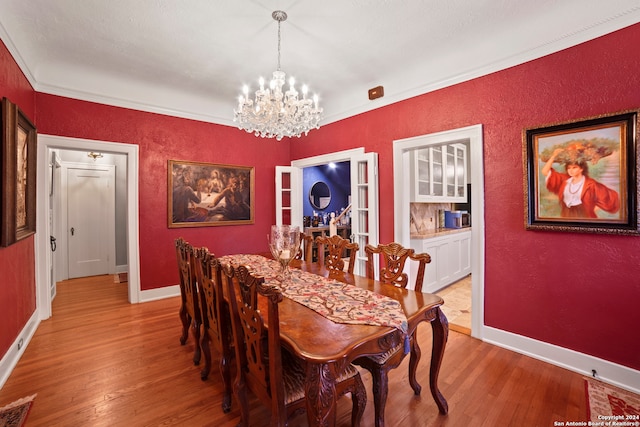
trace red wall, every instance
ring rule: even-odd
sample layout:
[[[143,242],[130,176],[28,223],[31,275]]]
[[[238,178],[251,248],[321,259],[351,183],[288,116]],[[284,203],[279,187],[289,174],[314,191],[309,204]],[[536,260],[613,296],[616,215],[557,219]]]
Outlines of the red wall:
[[[135,144],[139,145],[139,178],[140,264],[141,286],[143,290],[178,284],[178,279],[173,242],[178,236],[197,246],[206,246],[217,255],[242,252],[267,251],[266,235],[269,227],[275,220],[275,165],[289,163],[289,143],[255,137],[235,128],[92,103],[47,94],[37,93],[39,133]],[[167,223],[168,159],[255,166],[255,225],[168,229]]]
[[[640,237],[533,231],[524,231],[524,216],[522,137],[523,129],[640,107],[640,24],[590,42],[516,67],[408,100],[323,127],[299,142],[292,142],[292,158],[297,159],[332,151],[362,146],[379,153],[380,189],[380,236],[382,242],[393,240],[393,144],[394,140],[477,124],[483,124],[485,183],[485,325],[578,351],[640,370]]]
[[[0,358],[5,354],[33,313],[36,307],[35,286],[35,277],[34,238],[31,236],[8,247],[0,249]],[[0,98],[5,97],[20,107],[37,127],[37,121],[35,115],[35,92],[2,42],[0,42]]]
[[[290,143],[259,139],[233,128],[84,102],[45,94],[35,95],[6,51],[0,50],[0,92],[13,98],[36,123],[40,133],[138,144],[140,148],[140,227],[142,289],[149,289],[178,283],[172,240],[180,235],[196,245],[206,245],[216,253],[266,251],[265,236],[269,225],[274,221],[274,165],[305,157],[360,146],[379,153],[381,206],[381,241],[393,240],[392,179],[392,140],[481,123],[484,130],[485,208],[485,324],[584,353],[640,370],[640,309],[640,237],[524,231],[523,222],[522,132],[523,128],[640,107],[640,24],[539,60],[347,119],[311,132],[308,137]],[[167,163],[168,158],[256,166],[256,225],[213,228],[167,229]],[[35,307],[33,240],[28,240],[0,251],[0,273],[13,283],[0,286],[1,331],[0,354],[4,354]]]

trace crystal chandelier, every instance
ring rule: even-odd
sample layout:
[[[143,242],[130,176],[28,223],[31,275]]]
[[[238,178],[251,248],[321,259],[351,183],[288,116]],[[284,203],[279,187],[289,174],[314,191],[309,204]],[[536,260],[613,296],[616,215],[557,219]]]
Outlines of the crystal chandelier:
[[[243,88],[243,94],[239,96],[238,108],[234,110],[234,122],[238,123],[239,128],[258,136],[280,140],[284,137],[300,137],[303,132],[306,136],[312,128],[319,128],[319,122],[323,109],[318,107],[318,96],[314,95],[312,100],[307,98],[307,85],[302,86],[302,99],[298,98],[298,93],[294,87],[295,81],[292,76],[289,80],[289,89],[283,93],[286,76],[284,72],[280,70],[281,40],[281,23],[287,19],[287,14],[282,11],[273,11],[272,16],[278,23],[278,58],[277,69],[273,74],[269,87],[265,88],[265,82],[263,78],[258,79],[260,87],[255,93],[255,100],[249,98],[249,89],[246,84]]]

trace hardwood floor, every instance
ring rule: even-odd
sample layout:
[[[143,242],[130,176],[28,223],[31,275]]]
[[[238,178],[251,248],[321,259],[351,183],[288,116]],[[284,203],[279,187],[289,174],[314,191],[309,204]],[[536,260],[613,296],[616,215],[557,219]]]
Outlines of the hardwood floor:
[[[38,393],[27,422],[27,427],[44,426],[235,426],[239,420],[237,404],[228,415],[221,412],[221,388],[216,364],[207,382],[199,380],[200,367],[192,365],[193,339],[184,346],[179,344],[181,326],[178,316],[179,298],[174,298],[133,305],[127,304],[127,283],[114,283],[113,275],[60,282],[53,306],[53,317],[41,323],[33,339],[0,393],[0,406],[27,395]],[[439,414],[428,388],[428,369],[431,344],[430,325],[422,325],[418,335],[423,355],[417,377],[423,387],[422,396],[414,396],[408,382],[408,358],[388,376],[390,391],[386,409],[387,426],[553,426],[555,421],[586,421],[586,403],[583,379],[580,375],[480,341],[460,333],[451,331],[440,374],[439,386],[449,405],[449,414],[445,416]],[[370,374],[361,372],[369,396],[362,426],[374,426]],[[251,417],[253,426],[268,426],[268,411],[253,399]],[[349,426],[351,402],[348,396],[339,400],[338,425]],[[305,417],[297,417],[289,425],[306,425]]]

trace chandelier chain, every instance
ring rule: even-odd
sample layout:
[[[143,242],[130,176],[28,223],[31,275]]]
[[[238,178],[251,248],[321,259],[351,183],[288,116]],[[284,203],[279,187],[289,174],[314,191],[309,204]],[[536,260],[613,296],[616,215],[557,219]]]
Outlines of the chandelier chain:
[[[277,70],[280,71],[281,69],[281,22],[282,21],[278,20],[278,53],[277,66]]]

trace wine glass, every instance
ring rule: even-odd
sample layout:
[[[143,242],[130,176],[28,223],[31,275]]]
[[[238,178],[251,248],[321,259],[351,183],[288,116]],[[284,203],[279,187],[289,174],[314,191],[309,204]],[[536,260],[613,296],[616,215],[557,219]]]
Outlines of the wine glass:
[[[300,232],[298,226],[282,225],[272,225],[271,232],[267,237],[270,249],[274,259],[280,263],[281,269],[279,276],[283,281],[290,277],[289,263],[295,257],[299,249],[300,243]]]

